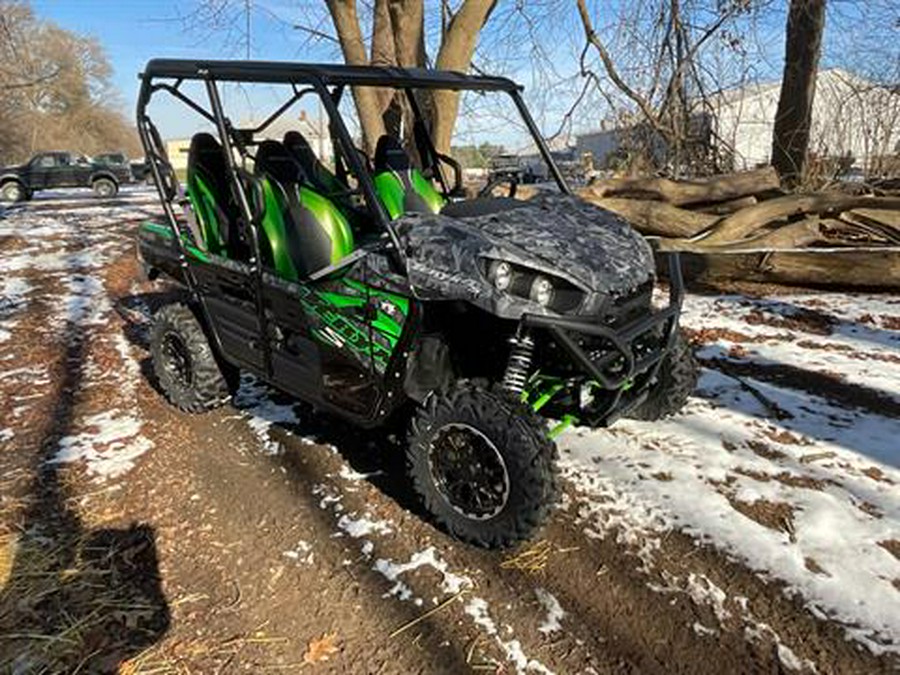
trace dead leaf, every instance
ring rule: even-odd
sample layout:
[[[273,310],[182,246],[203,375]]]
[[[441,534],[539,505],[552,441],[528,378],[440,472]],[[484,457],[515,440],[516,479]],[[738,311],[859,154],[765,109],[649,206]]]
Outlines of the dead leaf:
[[[320,638],[311,640],[308,644],[307,649],[303,656],[303,662],[306,664],[314,664],[328,660],[329,656],[338,652],[338,638],[336,633],[328,633],[322,635]]]

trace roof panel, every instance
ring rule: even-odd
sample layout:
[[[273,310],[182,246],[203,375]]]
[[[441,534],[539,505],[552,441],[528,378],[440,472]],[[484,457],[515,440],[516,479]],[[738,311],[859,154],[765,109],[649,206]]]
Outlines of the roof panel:
[[[317,64],[290,62],[152,59],[145,68],[143,77],[160,78],[205,79],[209,77],[221,81],[241,81],[267,83],[300,83],[318,80],[331,85],[385,86],[465,90],[496,90],[508,91],[522,88],[508,78],[473,76],[453,71],[445,71],[429,69],[374,66],[355,66],[339,64]]]

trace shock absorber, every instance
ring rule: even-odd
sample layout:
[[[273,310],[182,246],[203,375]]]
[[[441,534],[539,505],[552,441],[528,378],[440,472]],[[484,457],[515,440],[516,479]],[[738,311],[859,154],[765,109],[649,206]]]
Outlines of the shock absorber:
[[[528,332],[521,332],[510,338],[511,349],[507,365],[502,382],[502,387],[507,391],[517,397],[521,395],[527,383],[533,358],[534,348],[534,341]]]

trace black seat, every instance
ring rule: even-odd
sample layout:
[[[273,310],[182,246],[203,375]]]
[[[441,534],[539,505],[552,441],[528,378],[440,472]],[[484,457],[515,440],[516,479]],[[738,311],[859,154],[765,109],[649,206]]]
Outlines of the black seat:
[[[213,254],[234,257],[242,248],[239,229],[237,223],[240,213],[231,192],[228,181],[228,170],[223,148],[210,133],[198,133],[193,136],[189,151],[187,173],[188,197],[196,217],[200,239],[198,244]]]
[[[262,221],[261,248],[264,263],[273,268],[279,276],[291,280],[298,280],[337,262],[353,250],[353,237],[347,221],[330,200],[312,188],[306,172],[281,142],[266,140],[259,144],[255,159],[255,172],[261,179],[265,207]]]
[[[337,193],[347,191],[348,187],[339,180],[320,160],[303,134],[298,131],[288,131],[283,137],[283,145],[295,160],[300,164],[312,186],[322,193],[330,196]]]

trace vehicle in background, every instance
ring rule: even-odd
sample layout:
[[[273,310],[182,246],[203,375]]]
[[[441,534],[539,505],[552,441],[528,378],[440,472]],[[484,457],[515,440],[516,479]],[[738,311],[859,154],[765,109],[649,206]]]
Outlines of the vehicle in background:
[[[126,154],[121,152],[105,153],[93,156],[93,162],[107,166],[123,166],[128,168],[132,182],[147,182],[149,178],[149,167],[145,158],[139,161],[135,160],[130,160]]]
[[[530,165],[523,163],[520,157],[514,154],[501,154],[490,159],[489,166],[489,170],[488,183],[496,183],[509,182],[513,181],[518,184],[526,184],[536,182],[536,176],[533,169]]]
[[[91,188],[99,198],[108,198],[117,195],[121,183],[131,182],[131,173],[129,167],[92,161],[78,153],[55,151],[36,154],[25,164],[0,168],[0,201],[17,202],[30,199],[36,191],[55,188],[82,187]]]

